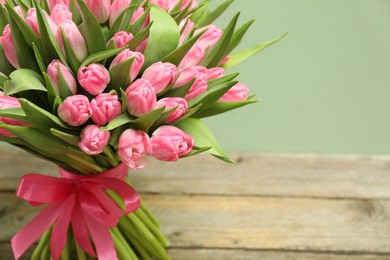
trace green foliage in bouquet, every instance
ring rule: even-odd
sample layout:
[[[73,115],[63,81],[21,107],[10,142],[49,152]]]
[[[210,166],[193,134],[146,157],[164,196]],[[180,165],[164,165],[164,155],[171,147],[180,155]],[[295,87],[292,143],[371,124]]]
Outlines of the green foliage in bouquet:
[[[206,152],[226,162],[233,162],[223,151],[202,119],[224,113],[258,101],[254,96],[248,96],[248,88],[236,80],[238,73],[225,74],[225,70],[232,68],[281,39],[285,36],[233,53],[254,21],[253,19],[238,27],[239,12],[235,15],[225,29],[221,30],[212,24],[229,6],[234,0],[226,0],[213,10],[209,8],[210,0],[199,3],[193,0],[157,1],[129,0],[63,1],[9,0],[0,5],[0,29],[3,33],[0,42],[0,89],[4,92],[0,99],[0,139],[37,156],[50,161],[71,173],[85,175],[101,173],[125,163],[131,169],[139,169],[145,166],[145,155],[150,155],[162,161],[172,161]],[[159,231],[157,222],[142,202],[141,209],[119,220],[118,227],[110,229],[119,256],[131,259],[169,258],[164,248],[169,244]],[[38,257],[48,251],[49,230],[43,237],[34,256]],[[85,254],[76,244],[76,250],[79,257]],[[121,199],[112,193],[111,197],[120,205]],[[63,257],[70,252],[65,249]]]

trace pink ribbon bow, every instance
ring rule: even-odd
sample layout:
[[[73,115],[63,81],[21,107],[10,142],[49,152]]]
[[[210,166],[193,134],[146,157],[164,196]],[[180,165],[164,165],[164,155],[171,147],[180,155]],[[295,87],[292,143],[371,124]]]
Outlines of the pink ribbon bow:
[[[138,209],[140,204],[138,195],[134,189],[124,181],[128,170],[127,165],[121,164],[115,168],[99,174],[82,176],[70,173],[60,167],[61,178],[33,174],[25,175],[22,179],[17,190],[17,196],[27,201],[32,205],[36,206],[47,203],[46,207],[10,240],[15,259],[19,258],[42,234],[54,224],[50,240],[51,255],[54,260],[58,260],[66,243],[68,230],[71,222],[74,237],[79,247],[89,254],[100,259],[107,260],[117,259],[115,248],[108,227],[116,227],[119,218]],[[123,210],[103,191],[113,189],[122,199],[127,209]],[[92,238],[96,251],[91,244],[90,237]]]

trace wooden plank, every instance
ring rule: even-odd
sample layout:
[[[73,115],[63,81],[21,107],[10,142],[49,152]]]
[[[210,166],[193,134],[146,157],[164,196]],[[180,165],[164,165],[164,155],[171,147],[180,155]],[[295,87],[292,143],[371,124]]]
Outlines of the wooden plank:
[[[251,260],[255,259],[278,260],[330,260],[328,259],[337,260],[388,260],[389,256],[351,254],[347,255],[337,254],[294,252],[282,252],[258,250],[247,250],[213,249],[193,249],[191,248],[187,249],[176,248],[168,250],[173,260],[174,259],[184,259],[188,260],[192,259],[203,260],[213,260],[217,259],[232,260]]]
[[[144,195],[143,199],[154,211],[162,224],[162,230],[170,239],[173,247],[198,248],[207,248],[254,249],[277,250],[337,252],[348,252],[366,254],[385,254],[390,258],[390,201],[384,200],[341,200],[241,197],[211,196],[192,196]],[[0,209],[3,213],[0,217],[0,241],[7,242],[38,210],[20,201],[11,194],[0,194]]]
[[[251,260],[256,259],[279,260],[330,260],[328,259],[337,260],[388,260],[389,256],[371,255],[356,255],[352,254],[348,255],[315,253],[295,252],[282,252],[257,250],[213,249],[195,249],[189,248],[185,249],[181,248],[170,248],[168,251],[172,259],[178,260],[182,259],[183,260],[213,260],[217,259],[232,260]],[[14,259],[8,243],[0,243],[0,258],[3,260],[12,260]],[[26,254],[21,257],[20,260],[29,260],[33,250],[29,250]]]
[[[244,153],[243,155],[233,154],[233,158],[239,163],[235,165],[223,163],[210,156],[204,155],[182,160],[177,163],[166,163],[150,159],[149,165],[144,170],[137,172],[131,172],[133,184],[138,191],[146,193],[184,194],[233,195],[303,197],[338,198],[373,198],[390,199],[390,156],[361,156],[301,155],[277,154],[250,154]],[[34,157],[22,151],[1,146],[0,151],[2,155],[0,161],[2,167],[0,175],[0,190],[14,190],[23,174],[34,172],[56,175],[56,168],[53,164]]]

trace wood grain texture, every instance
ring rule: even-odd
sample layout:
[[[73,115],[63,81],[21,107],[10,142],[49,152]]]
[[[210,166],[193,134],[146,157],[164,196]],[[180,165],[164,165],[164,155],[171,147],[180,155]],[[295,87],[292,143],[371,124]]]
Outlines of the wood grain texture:
[[[377,259],[382,260],[390,258],[390,156],[359,156],[266,154],[233,154],[233,158],[237,161],[236,165],[226,164],[206,155],[183,160],[173,164],[151,160],[147,168],[138,172],[130,172],[132,183],[162,223],[162,230],[169,238],[172,244],[170,252],[173,259],[303,259],[323,260],[328,259],[344,260],[348,259],[367,260]],[[33,208],[13,195],[22,175],[28,173],[57,175],[55,165],[36,158],[22,151],[6,147],[1,147],[0,170],[0,259],[12,259],[8,241],[27,221],[34,217],[40,208]]]
[[[276,198],[212,196],[163,196],[143,195],[143,199],[157,215],[162,225],[162,230],[169,238],[173,247],[247,249],[283,250],[337,252],[371,253],[390,254],[390,201],[336,200]],[[19,200],[11,194],[0,194],[0,211],[4,212],[0,219],[0,241],[7,242],[38,210]]]
[[[193,194],[255,196],[311,197],[328,198],[351,198],[368,199],[373,198],[390,199],[390,156],[349,156],[270,154],[233,154],[232,156],[238,163],[234,165],[223,163],[210,156],[205,155],[181,160],[177,163],[166,163],[150,159],[146,170],[129,172],[133,183],[137,190],[144,193],[183,194]],[[2,166],[0,177],[0,190],[14,191],[23,174],[34,172],[56,175],[56,167],[52,164],[34,157],[23,151],[2,147],[0,151],[2,155],[0,162]]]

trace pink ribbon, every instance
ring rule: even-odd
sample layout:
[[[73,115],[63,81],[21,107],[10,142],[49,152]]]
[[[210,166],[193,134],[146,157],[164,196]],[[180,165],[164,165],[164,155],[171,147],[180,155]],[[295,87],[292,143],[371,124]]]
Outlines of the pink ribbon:
[[[27,201],[34,206],[48,204],[42,211],[11,239],[11,244],[15,259],[19,258],[42,234],[54,224],[50,240],[50,249],[53,260],[58,260],[66,243],[69,225],[71,224],[75,240],[80,248],[92,256],[105,260],[117,259],[115,248],[108,227],[116,227],[119,217],[126,215],[138,209],[140,204],[138,195],[134,189],[124,181],[126,177],[128,168],[123,163],[115,168],[99,174],[82,176],[70,173],[60,167],[61,178],[32,174],[25,175],[22,179],[17,190],[17,196]],[[105,192],[105,190],[113,190],[121,197],[126,207],[123,211]],[[92,238],[96,253],[89,239]]]

